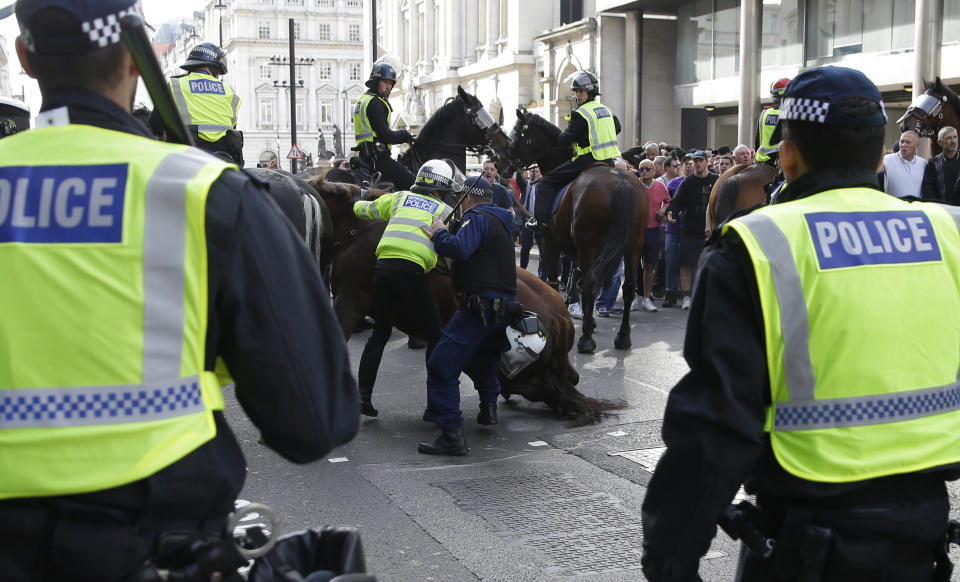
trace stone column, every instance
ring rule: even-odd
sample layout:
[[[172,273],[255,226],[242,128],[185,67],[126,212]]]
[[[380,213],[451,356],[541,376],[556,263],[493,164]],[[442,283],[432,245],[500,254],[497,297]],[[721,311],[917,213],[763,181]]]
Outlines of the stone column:
[[[738,118],[738,143],[753,144],[760,107],[760,88],[762,7],[761,0],[741,0],[740,45],[739,49],[740,61],[740,92]]]
[[[499,0],[487,0],[487,29],[486,48],[487,58],[493,58],[498,54],[497,41],[500,36],[500,9]]]
[[[915,60],[915,68],[913,80],[913,95],[920,95],[925,89],[924,82],[932,83],[940,74],[941,64],[943,0],[916,0],[915,11]],[[932,146],[930,138],[921,138],[917,154],[928,159],[932,154]]]

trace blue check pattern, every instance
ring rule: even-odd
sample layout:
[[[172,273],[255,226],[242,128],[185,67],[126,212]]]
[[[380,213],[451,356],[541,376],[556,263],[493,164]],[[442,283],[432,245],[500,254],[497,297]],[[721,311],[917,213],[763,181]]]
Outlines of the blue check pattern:
[[[204,407],[199,379],[193,378],[175,384],[156,387],[139,386],[81,387],[49,389],[0,390],[0,428],[18,428],[72,426],[125,423],[164,419],[202,411]]]
[[[774,415],[775,430],[797,430],[859,426],[909,420],[957,410],[960,409],[960,385],[954,385],[890,395],[840,399],[811,403],[777,403]]]

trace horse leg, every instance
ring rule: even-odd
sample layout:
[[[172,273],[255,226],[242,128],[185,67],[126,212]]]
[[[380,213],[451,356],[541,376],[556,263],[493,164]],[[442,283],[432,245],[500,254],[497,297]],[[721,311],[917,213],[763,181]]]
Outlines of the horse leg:
[[[624,257],[625,273],[622,289],[623,295],[623,303],[624,307],[620,326],[617,334],[614,343],[616,349],[630,349],[632,345],[630,321],[631,306],[636,294],[639,259],[631,245],[625,251]]]
[[[592,336],[596,326],[594,315],[594,306],[598,292],[595,285],[591,283],[589,278],[586,278],[582,287],[581,305],[583,312],[583,322],[581,330],[581,337],[578,341],[578,351],[581,353],[593,353],[596,348],[596,343]]]
[[[334,297],[333,308],[346,341],[349,340],[357,325],[364,316],[365,311],[355,299],[340,294]]]

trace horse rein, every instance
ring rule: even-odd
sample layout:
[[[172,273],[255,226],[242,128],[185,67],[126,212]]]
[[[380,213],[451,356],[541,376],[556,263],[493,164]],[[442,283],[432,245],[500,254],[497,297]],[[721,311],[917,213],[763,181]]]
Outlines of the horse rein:
[[[939,97],[929,93],[924,93],[917,98],[908,108],[904,115],[896,121],[899,124],[905,124],[906,120],[913,118],[916,120],[912,129],[908,123],[907,127],[913,130],[921,137],[933,137],[937,134],[935,129],[926,127],[923,122],[929,117],[943,118],[942,104],[947,101],[947,96]]]

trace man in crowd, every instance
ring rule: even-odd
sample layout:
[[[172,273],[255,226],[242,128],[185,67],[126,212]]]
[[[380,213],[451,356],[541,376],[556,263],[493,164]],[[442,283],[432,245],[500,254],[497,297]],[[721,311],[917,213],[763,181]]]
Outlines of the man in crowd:
[[[915,197],[920,197],[923,178],[925,172],[926,160],[916,155],[919,144],[919,137],[913,130],[904,131],[899,140],[899,151],[887,155],[883,157],[884,179],[884,191],[899,198],[910,196]]]
[[[686,177],[680,185],[667,211],[668,220],[680,222],[681,234],[677,255],[680,272],[680,292],[683,296],[681,309],[686,310],[690,308],[691,300],[689,293],[695,269],[706,238],[706,210],[711,190],[718,177],[715,173],[709,172],[706,153],[702,150],[692,152],[694,173]],[[668,307],[676,305],[677,297],[668,295],[663,306]]]
[[[650,216],[648,221],[641,260],[641,273],[638,273],[638,294],[634,302],[639,308],[649,312],[658,311],[652,300],[652,293],[655,267],[660,257],[661,243],[661,236],[660,225],[670,203],[671,199],[665,185],[653,178],[654,170],[654,163],[649,160],[643,160],[638,168],[641,183],[646,189],[649,200]]]
[[[23,71],[37,80],[43,98],[38,128],[0,140],[0,181],[16,180],[19,199],[36,210],[51,191],[69,191],[68,211],[0,227],[0,272],[4,272],[2,335],[17,341],[0,341],[0,381],[6,402],[0,405],[0,545],[0,571],[5,581],[92,580],[111,582],[155,579],[159,556],[173,547],[172,539],[183,546],[221,539],[246,475],[246,462],[224,415],[223,385],[232,379],[237,400],[260,433],[264,444],[295,463],[315,461],[352,438],[358,427],[358,403],[346,349],[316,262],[264,186],[230,164],[193,148],[154,141],[130,113],[139,78],[134,59],[116,34],[93,38],[83,29],[141,11],[135,0],[19,0],[15,10],[21,33],[15,44]],[[44,411],[27,409],[17,402],[43,402]],[[0,214],[7,215],[10,197],[0,197]]]
[[[385,62],[377,62],[373,66],[369,77],[365,84],[369,90],[358,98],[354,111],[353,117],[356,140],[360,158],[381,173],[385,179],[393,183],[396,191],[407,190],[414,183],[414,176],[402,165],[391,157],[390,145],[410,142],[414,139],[407,130],[394,131],[390,128],[392,111],[392,107],[389,102],[389,96],[397,81],[397,73],[391,65]]]
[[[746,144],[740,144],[734,149],[733,153],[735,165],[751,163],[751,150]]]
[[[950,126],[944,126],[938,133],[938,144],[942,147],[942,152],[928,161],[925,168],[921,188],[921,195],[924,200],[940,201],[953,205],[960,205],[960,156],[958,156],[958,133],[956,129]]]
[[[536,190],[542,176],[538,165],[535,164],[529,168],[529,176],[523,185],[523,192],[521,196],[520,204],[526,211],[528,216],[531,214],[535,204],[536,194]],[[535,235],[532,230],[524,228],[519,234],[520,250],[520,254],[519,263],[521,268],[526,269],[529,263],[529,258],[531,249],[535,242],[540,249],[540,235]],[[542,265],[540,268],[540,275],[542,278]]]
[[[870,580],[913,582],[951,579],[946,539],[950,501],[944,481],[960,478],[960,413],[955,400],[941,395],[955,391],[960,360],[960,260],[956,210],[949,206],[905,202],[878,191],[875,175],[887,120],[878,88],[859,71],[831,66],[804,70],[790,83],[784,98],[780,162],[788,180],[779,203],[727,222],[702,259],[683,351],[690,370],[670,392],[662,430],[667,448],[656,469],[643,504],[644,538],[643,572],[651,582],[700,580],[697,570],[722,515],[741,486],[756,497],[760,515],[746,518],[765,537],[775,538],[772,557],[756,556],[762,543],[741,549],[737,580],[844,582]],[[909,222],[923,240],[892,235]],[[808,117],[811,104],[825,113],[821,118]],[[910,244],[879,244],[890,237]],[[881,305],[898,305],[877,317]],[[925,301],[916,301],[917,288],[923,290]]]
[[[421,454],[440,455],[466,455],[469,450],[463,431],[463,416],[460,408],[459,377],[465,367],[470,366],[470,376],[479,394],[480,408],[476,423],[483,425],[497,424],[497,401],[500,391],[497,369],[501,352],[507,347],[504,331],[512,316],[519,312],[519,305],[516,301],[517,285],[511,215],[508,210],[492,205],[492,185],[480,176],[469,180],[467,186],[468,195],[463,204],[466,211],[456,233],[449,232],[441,220],[434,220],[432,227],[424,227],[439,255],[454,259],[453,284],[457,293],[458,309],[442,331],[442,337],[427,361],[428,406],[423,419],[436,423],[442,431],[434,442],[421,442],[418,449]]]

